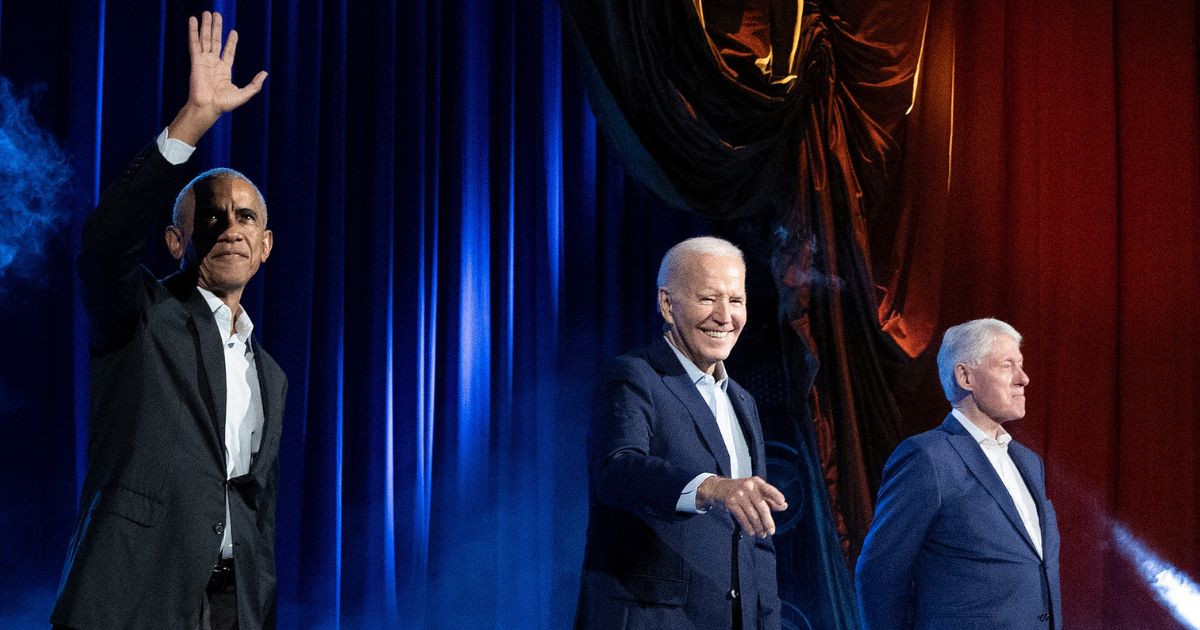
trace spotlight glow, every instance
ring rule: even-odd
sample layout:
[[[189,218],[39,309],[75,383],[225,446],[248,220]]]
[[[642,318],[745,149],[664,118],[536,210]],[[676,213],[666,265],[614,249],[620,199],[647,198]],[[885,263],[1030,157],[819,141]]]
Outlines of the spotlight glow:
[[[1113,526],[1113,538],[1119,550],[1130,560],[1157,598],[1183,626],[1192,630],[1200,630],[1200,586],[1186,574],[1162,560],[1122,526],[1118,524]]]

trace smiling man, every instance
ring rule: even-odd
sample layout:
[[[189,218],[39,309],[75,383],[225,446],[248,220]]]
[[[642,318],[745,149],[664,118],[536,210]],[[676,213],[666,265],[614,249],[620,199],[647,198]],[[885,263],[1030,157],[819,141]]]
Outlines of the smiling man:
[[[657,302],[666,333],[647,348],[618,358],[607,370],[589,437],[590,509],[587,543],[576,626],[580,628],[778,628],[780,623],[772,512],[786,509],[785,496],[764,480],[766,465],[763,434],[753,398],[726,374],[723,362],[734,347],[746,321],[745,267],[740,249],[720,238],[702,237],[685,240],[667,251],[659,270]]]
[[[263,71],[241,89],[230,82],[238,34],[231,31],[222,51],[222,16],[207,12],[188,21],[191,70],[188,101],[166,129],[126,167],[120,178],[106,190],[84,225],[78,270],[90,326],[92,391],[87,473],[52,624],[84,630],[107,628],[255,628],[274,627],[275,583],[274,540],[279,448],[286,380],[280,368],[252,337],[252,322],[240,303],[244,288],[271,253],[273,240],[262,195],[244,175],[225,168],[205,172],[179,191],[193,147],[218,119],[259,93],[267,74]],[[165,235],[167,248],[180,262],[180,271],[161,281],[140,265],[147,227],[163,219],[174,197],[174,215]]]
[[[947,329],[937,359],[940,381],[953,410],[940,427],[903,441],[886,463],[873,523],[858,560],[856,580],[862,619],[867,630],[928,629],[960,630],[1001,628],[1030,630],[1062,627],[1059,579],[1059,540],[1055,512],[1046,495],[1043,463],[1037,455],[1011,438],[1002,425],[1025,416],[1025,389],[1030,380],[1023,368],[1020,334],[1006,322],[981,318]]]

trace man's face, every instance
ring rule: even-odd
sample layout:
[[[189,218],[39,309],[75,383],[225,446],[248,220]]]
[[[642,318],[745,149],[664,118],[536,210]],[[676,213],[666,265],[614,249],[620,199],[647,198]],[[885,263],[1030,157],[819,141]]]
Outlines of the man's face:
[[[197,264],[199,273],[198,285],[219,295],[242,290],[270,254],[272,246],[272,233],[265,228],[266,214],[253,187],[242,179],[231,177],[207,180],[193,185],[194,203],[191,221],[183,220],[184,225],[179,227],[181,244],[187,251],[171,246],[176,255],[186,255],[185,264]]]
[[[672,281],[672,285],[659,289],[659,308],[666,323],[670,326],[669,335],[676,348],[693,361],[702,371],[711,374],[716,363],[725,360],[734,346],[746,320],[745,268],[738,256],[693,255],[685,260],[684,267]]]
[[[978,365],[972,366],[960,363],[958,369],[967,371],[967,385],[963,387],[970,391],[979,410],[998,424],[1022,418],[1025,414],[1025,401],[1024,388],[1030,381],[1023,369],[1023,359],[1016,341],[1008,336],[1000,335],[994,341],[990,351]]]

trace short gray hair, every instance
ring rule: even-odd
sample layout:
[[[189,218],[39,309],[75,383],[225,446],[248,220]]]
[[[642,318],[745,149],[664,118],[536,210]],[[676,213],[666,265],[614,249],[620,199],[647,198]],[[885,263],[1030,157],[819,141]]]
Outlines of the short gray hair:
[[[194,189],[196,185],[209,181],[218,181],[232,179],[244,181],[252,188],[261,207],[263,214],[263,225],[265,229],[268,218],[268,212],[265,198],[257,186],[244,174],[234,169],[225,167],[218,167],[203,172],[187,183],[177,196],[173,207],[172,216],[173,226],[182,227],[183,215],[188,212],[192,213],[194,221],[195,202]]]
[[[682,269],[687,258],[694,255],[725,256],[735,256],[745,265],[743,253],[736,245],[722,238],[709,236],[701,236],[687,239],[671,247],[662,258],[657,277],[657,287],[661,288],[670,285]]]
[[[938,375],[948,402],[955,404],[969,393],[959,387],[955,375],[955,367],[959,364],[977,365],[986,357],[998,336],[1006,336],[1012,338],[1019,346],[1022,340],[1020,333],[1008,323],[994,318],[984,318],[961,323],[946,330],[937,357]]]

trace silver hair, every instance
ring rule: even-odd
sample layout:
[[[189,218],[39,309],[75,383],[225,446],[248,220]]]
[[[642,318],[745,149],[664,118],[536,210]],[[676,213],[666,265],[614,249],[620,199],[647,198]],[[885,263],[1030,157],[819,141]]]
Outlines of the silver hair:
[[[218,167],[206,171],[198,175],[184,186],[176,198],[173,208],[172,216],[173,226],[182,227],[183,212],[187,207],[187,200],[191,200],[191,210],[194,216],[194,194],[189,195],[197,184],[211,180],[239,179],[251,186],[262,209],[263,215],[263,227],[266,227],[268,216],[267,204],[263,195],[257,186],[244,174],[236,170],[225,167]]]
[[[946,330],[937,357],[938,375],[948,402],[955,404],[969,393],[959,387],[955,375],[955,367],[959,364],[978,365],[989,353],[997,337],[1004,336],[1012,338],[1019,346],[1022,340],[1020,333],[1008,323],[994,318],[984,318],[961,323]]]
[[[671,247],[663,256],[657,276],[657,288],[668,287],[675,279],[683,268],[687,258],[694,255],[723,256],[735,256],[745,265],[743,253],[736,245],[722,238],[709,236],[701,236],[687,239]]]

